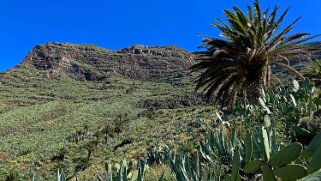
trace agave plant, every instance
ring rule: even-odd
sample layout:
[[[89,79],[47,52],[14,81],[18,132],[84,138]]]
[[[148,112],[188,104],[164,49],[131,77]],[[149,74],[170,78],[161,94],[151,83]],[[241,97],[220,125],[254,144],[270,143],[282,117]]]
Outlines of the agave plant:
[[[211,26],[218,28],[221,32],[223,39],[207,37],[203,40],[204,44],[201,47],[207,50],[197,53],[201,62],[191,67],[192,71],[201,71],[200,75],[196,78],[196,89],[204,88],[205,96],[208,100],[215,94],[215,101],[221,100],[224,105],[231,105],[239,97],[247,98],[252,102],[257,102],[261,94],[261,91],[272,85],[277,84],[279,80],[273,73],[273,67],[282,68],[300,78],[304,78],[299,72],[290,66],[290,61],[294,58],[310,58],[315,48],[301,44],[317,36],[312,36],[308,33],[300,33],[288,36],[287,34],[293,29],[295,24],[301,18],[298,18],[284,29],[280,30],[281,24],[287,14],[289,9],[285,10],[278,18],[277,13],[279,8],[276,6],[269,14],[269,9],[262,11],[260,6],[258,0],[254,1],[254,8],[248,6],[248,13],[244,12],[234,5],[234,11],[224,10],[228,22],[227,23],[217,18],[218,23]]]

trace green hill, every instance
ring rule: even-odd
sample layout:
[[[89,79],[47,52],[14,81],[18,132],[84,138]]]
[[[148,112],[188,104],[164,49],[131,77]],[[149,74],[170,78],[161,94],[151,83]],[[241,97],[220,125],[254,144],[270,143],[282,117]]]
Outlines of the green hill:
[[[163,144],[167,144],[179,149],[193,149],[192,140],[200,139],[199,133],[206,131],[203,122],[211,123],[214,108],[206,106],[202,99],[200,94],[195,93],[192,84],[192,75],[187,75],[189,66],[195,62],[187,51],[172,46],[160,47],[135,46],[117,51],[108,50],[92,45],[80,45],[53,43],[42,45],[37,45],[27,56],[21,64],[12,69],[0,74],[0,131],[1,137],[0,158],[0,172],[1,178],[13,170],[18,171],[27,178],[31,170],[49,180],[56,172],[57,168],[64,167],[69,175],[75,173],[86,178],[93,176],[98,172],[104,170],[104,163],[124,157],[135,158],[146,155],[150,148]],[[106,128],[110,129],[107,143],[103,140],[99,140],[98,145],[91,157],[88,165],[82,165],[87,155],[86,146],[96,139],[94,135]],[[64,161],[57,159],[62,149],[66,152]],[[81,132],[84,138],[77,143],[73,138]],[[122,146],[121,142],[131,142]]]

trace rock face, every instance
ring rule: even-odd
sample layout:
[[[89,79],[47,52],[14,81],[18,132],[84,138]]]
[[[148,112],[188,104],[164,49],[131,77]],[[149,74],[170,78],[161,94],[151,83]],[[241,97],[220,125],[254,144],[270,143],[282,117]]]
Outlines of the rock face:
[[[194,62],[193,58],[185,50],[172,46],[158,47],[160,46],[145,46],[137,45],[127,48],[122,49],[117,51],[113,51],[101,48],[94,45],[77,45],[65,43],[48,43],[44,45],[38,45],[27,55],[22,64],[28,66],[33,66],[37,69],[46,71],[48,77],[54,76],[58,74],[65,74],[77,80],[102,80],[112,74],[120,75],[131,79],[162,80],[166,77],[175,75],[179,71],[186,71]]]

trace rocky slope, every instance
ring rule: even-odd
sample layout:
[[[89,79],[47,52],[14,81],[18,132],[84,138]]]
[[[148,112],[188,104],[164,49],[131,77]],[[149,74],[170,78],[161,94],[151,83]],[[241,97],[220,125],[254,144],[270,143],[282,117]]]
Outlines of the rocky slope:
[[[77,45],[66,43],[48,43],[44,45],[38,45],[27,55],[22,64],[25,65],[31,65],[40,70],[46,70],[47,72],[46,76],[51,77],[61,73],[66,74],[77,80],[102,80],[107,78],[111,75],[120,75],[126,78],[135,79],[142,79],[147,80],[160,81],[172,76],[179,76],[179,71],[183,71],[188,69],[194,61],[187,51],[173,46],[160,47],[158,46],[143,46],[137,45],[127,48],[122,49],[117,51],[113,51],[101,48],[94,45]]]
[[[55,43],[54,42],[41,45],[37,45],[26,57],[23,61],[22,65],[27,66],[32,66],[39,70],[46,72],[44,77],[49,78],[56,77],[59,75],[64,74],[76,80],[81,80],[98,81],[106,79],[111,76],[121,76],[125,78],[142,80],[159,81],[164,81],[184,76],[190,66],[195,63],[194,59],[189,52],[180,48],[173,46],[166,46],[162,47],[158,46],[150,46],[136,45],[116,51],[109,50],[93,45],[79,45],[67,43]],[[290,65],[301,71],[302,71],[302,61],[292,61]],[[314,42],[309,44],[309,46],[316,47],[321,47],[321,42]],[[321,50],[316,54],[315,59],[320,59],[321,55]],[[276,72],[283,72],[283,70],[276,69]]]

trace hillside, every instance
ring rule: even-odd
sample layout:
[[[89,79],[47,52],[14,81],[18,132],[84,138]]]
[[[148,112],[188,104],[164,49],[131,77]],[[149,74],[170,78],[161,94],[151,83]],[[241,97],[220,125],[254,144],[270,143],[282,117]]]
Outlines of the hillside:
[[[31,169],[46,179],[51,179],[59,167],[65,168],[68,175],[76,174],[84,178],[90,178],[100,171],[104,171],[104,164],[112,160],[118,160],[122,157],[135,158],[146,155],[149,149],[164,144],[175,146],[179,149],[193,149],[191,140],[200,138],[199,133],[206,131],[202,123],[207,122],[211,123],[210,118],[213,113],[213,108],[209,107],[203,102],[200,94],[196,94],[193,89],[191,75],[187,75],[189,66],[194,62],[187,51],[172,46],[162,47],[134,46],[116,51],[107,50],[93,45],[79,45],[55,43],[50,43],[43,45],[37,45],[27,56],[21,64],[12,69],[0,74],[0,132],[1,136],[0,161],[0,175],[4,176],[14,170],[19,172],[27,178]],[[107,142],[101,140],[90,161],[85,167],[82,163],[87,154],[85,146],[94,140],[94,134],[106,128],[111,129]],[[76,143],[72,136],[82,132],[84,139]],[[60,153],[64,149],[66,153],[64,160],[55,159]],[[116,147],[126,140],[131,142],[123,146]]]
[[[176,76],[177,71],[187,70],[194,61],[187,51],[181,49],[176,47],[158,47],[156,46],[152,47],[136,45],[129,48],[122,49],[118,51],[112,51],[101,48],[94,45],[78,45],[54,43],[48,43],[45,45],[39,45],[34,48],[23,61],[23,65],[33,65],[36,69],[47,71],[47,77],[54,76],[60,73],[66,74],[76,80],[92,80],[100,81],[116,75],[120,75],[126,78],[133,79],[154,80],[162,80],[169,77]]]
[[[194,91],[193,81],[194,75],[189,75],[189,67],[195,63],[190,53],[180,48],[172,46],[147,46],[137,45],[116,51],[109,50],[93,45],[77,45],[66,43],[49,43],[42,45],[37,45],[26,57],[20,65],[0,74],[0,133],[1,137],[0,158],[0,179],[11,173],[19,172],[22,178],[27,179],[34,172],[45,180],[51,180],[55,174],[58,168],[64,168],[69,178],[77,174],[82,180],[92,178],[96,174],[104,171],[105,164],[125,158],[134,159],[145,157],[154,149],[165,144],[173,149],[193,151],[198,140],[202,139],[203,135],[216,125],[216,108],[202,101],[202,95]],[[300,70],[306,65],[305,61],[297,61],[292,65]],[[86,160],[90,149],[90,159]],[[319,46],[320,42],[312,45]]]

